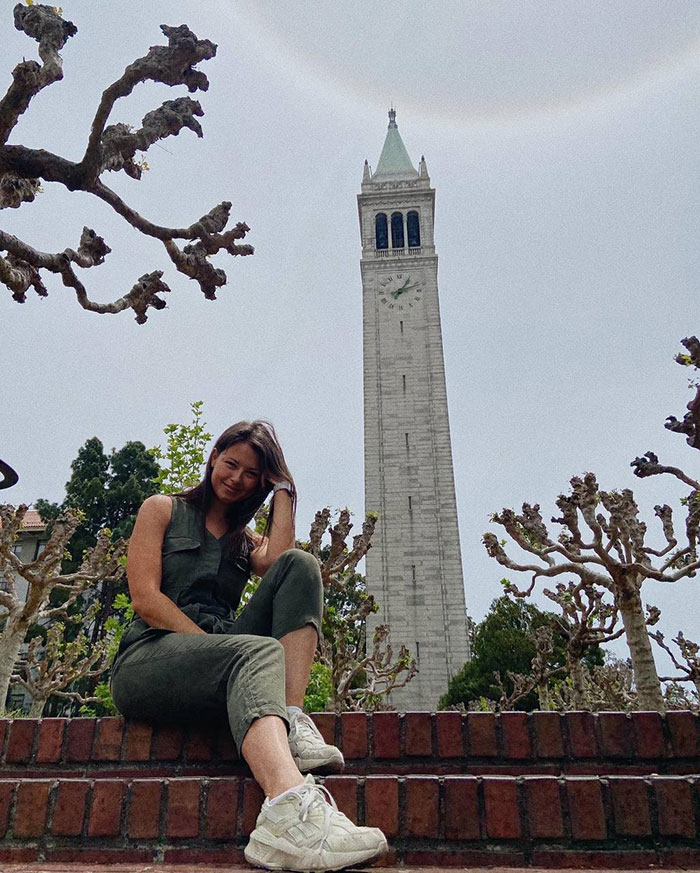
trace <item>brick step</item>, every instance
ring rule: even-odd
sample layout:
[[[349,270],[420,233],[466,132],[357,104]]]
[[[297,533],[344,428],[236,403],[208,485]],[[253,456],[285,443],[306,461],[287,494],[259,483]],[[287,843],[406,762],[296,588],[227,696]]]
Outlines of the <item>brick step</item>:
[[[475,713],[439,712],[314,714],[314,718],[326,740],[339,746],[345,755],[348,774],[413,774],[444,775],[465,773],[486,775],[563,774],[691,774],[700,772],[700,715],[677,710],[663,716],[653,712],[619,713]],[[250,775],[240,760],[226,725],[196,729],[157,727],[118,718],[78,719],[0,720],[0,776],[57,778],[67,773],[88,778],[139,776]]]
[[[356,822],[380,826],[390,839],[391,852],[385,863],[424,866],[640,867],[649,865],[700,868],[700,777],[662,776],[636,777],[385,776],[329,776],[324,781],[342,810]],[[170,779],[0,779],[0,861],[17,863],[41,860],[49,862],[227,864],[244,864],[242,852],[262,801],[261,791],[251,778],[178,777]]]

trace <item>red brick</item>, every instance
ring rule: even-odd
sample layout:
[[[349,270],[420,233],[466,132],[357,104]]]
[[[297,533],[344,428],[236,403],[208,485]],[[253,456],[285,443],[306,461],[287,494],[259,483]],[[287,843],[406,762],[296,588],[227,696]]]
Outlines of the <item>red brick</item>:
[[[663,847],[659,849],[661,855],[663,866],[668,869],[680,870],[693,869],[700,869],[700,847],[694,848],[681,847],[675,848],[667,848]]]
[[[341,716],[341,729],[342,751],[346,759],[355,759],[366,758],[368,754],[368,726],[366,713],[361,712],[343,712]]]
[[[375,827],[379,827],[387,837],[396,837],[399,832],[399,787],[398,778],[393,776],[368,776],[365,781],[364,789],[365,795],[365,825]]]
[[[14,719],[10,725],[10,731],[6,755],[6,762],[11,763],[27,763],[31,757],[37,723],[37,719]]]
[[[9,817],[14,791],[18,783],[12,780],[0,780],[0,838],[4,837],[9,825]]]
[[[357,806],[357,781],[355,777],[341,776],[330,776],[325,778],[324,782],[325,786],[330,792],[341,812],[342,812],[356,824],[358,823]]]
[[[215,759],[219,761],[239,761],[240,757],[231,733],[230,727],[227,722],[220,726],[216,734],[214,743],[215,751]]]
[[[123,759],[126,761],[149,761],[151,752],[151,744],[153,729],[151,725],[146,723],[135,721],[129,721],[126,726],[126,739],[124,745],[124,750]]]
[[[373,750],[374,758],[378,759],[387,758],[392,759],[399,758],[401,754],[400,745],[400,729],[399,714],[395,712],[379,712],[372,715],[373,730]]]
[[[242,835],[247,836],[251,833],[255,826],[256,820],[264,800],[264,794],[262,790],[254,780],[250,779],[246,779],[244,783],[243,798],[242,825]]]
[[[698,716],[688,711],[671,711],[666,714],[666,721],[670,732],[671,746],[674,757],[694,757],[698,755],[697,730]]]
[[[337,716],[333,713],[313,713],[313,721],[323,737],[325,742],[331,745],[336,745],[335,733]]]
[[[437,728],[437,748],[439,757],[462,757],[464,753],[462,738],[462,715],[458,712],[439,712],[436,714]]]
[[[433,850],[405,851],[403,855],[403,868],[418,867],[430,868],[457,867],[467,870],[478,868],[496,868],[501,873],[505,873],[501,868],[520,867],[527,866],[526,856],[522,852],[479,849],[470,849],[445,852],[437,849]],[[395,861],[392,866],[398,866]]]
[[[209,782],[207,797],[205,820],[205,836],[210,839],[220,839],[231,840],[235,838],[237,829],[238,807],[238,793],[239,783],[237,779],[214,779]]]
[[[97,719],[95,742],[92,759],[98,761],[119,761],[121,757],[121,748],[124,730],[124,719],[117,717],[109,717]]]
[[[158,727],[152,740],[152,753],[155,760],[177,760],[182,756],[183,740],[183,732],[181,728],[172,726],[162,726]]]
[[[65,760],[68,762],[88,761],[90,760],[95,727],[95,719],[87,718],[76,718],[68,720],[67,727],[68,736],[65,753]]]
[[[403,716],[404,726],[404,754],[409,757],[432,755],[432,717],[430,713],[424,712],[408,712]]]
[[[491,713],[468,713],[467,718],[469,745],[469,756],[474,757],[497,757],[497,752],[495,725],[495,715]]]
[[[444,781],[445,803],[445,839],[450,840],[468,839],[475,840],[480,838],[480,822],[478,800],[478,778],[469,776],[447,776]]]
[[[524,779],[529,831],[530,837],[541,838],[564,837],[564,830],[558,781],[556,777],[536,777]]]
[[[506,758],[513,759],[526,759],[532,756],[531,746],[528,731],[527,714],[523,712],[504,712],[497,717],[500,723],[503,749]]]
[[[203,762],[212,760],[212,736],[210,731],[206,730],[192,730],[188,735],[186,740],[185,749],[186,758],[188,762]]]
[[[556,712],[541,712],[537,711],[529,715],[534,731],[536,749],[538,758],[563,758],[565,754],[562,732],[561,715]]]
[[[407,776],[405,783],[406,799],[404,829],[406,835],[418,837],[439,837],[439,781],[437,777],[429,776]]]
[[[598,840],[605,839],[607,835],[607,829],[601,791],[601,784],[597,778],[581,777],[583,778],[571,777],[565,780],[573,840]]]
[[[196,837],[199,833],[199,813],[201,786],[201,779],[170,779],[168,785],[168,800],[166,822],[166,836],[175,838]]]
[[[46,821],[48,801],[51,783],[47,781],[32,780],[19,783],[17,794],[17,801],[15,810],[13,831],[15,836],[24,838],[41,836],[44,832]]]
[[[530,863],[533,867],[567,869],[579,868],[586,869],[626,870],[652,868],[659,866],[655,850],[644,851],[634,850],[566,850],[534,849],[531,855]]]
[[[664,757],[666,753],[663,731],[663,721],[661,715],[657,712],[632,712],[631,717],[634,733],[637,757],[647,759],[659,759]]]
[[[5,738],[8,731],[9,724],[11,723],[9,719],[0,719],[0,756],[1,758],[4,747]]]
[[[229,845],[218,849],[192,848],[188,847],[178,848],[164,848],[163,853],[163,860],[166,865],[188,865],[187,867],[183,866],[183,873],[193,873],[203,864],[219,866],[229,870],[241,867],[249,869],[242,850]],[[201,873],[214,873],[208,865]],[[156,872],[159,865],[155,865],[152,869]],[[168,871],[173,869],[169,866]]]
[[[486,819],[485,824],[487,836],[491,838],[517,838],[521,836],[521,829],[517,798],[517,785],[514,779],[510,777],[485,777],[483,783]]]
[[[653,783],[657,803],[659,835],[664,836],[677,836],[691,838],[696,837],[696,830],[693,806],[691,785],[688,780],[676,777],[655,777]]]
[[[39,735],[36,759],[38,763],[57,763],[61,761],[61,754],[62,746],[65,730],[65,719],[59,718],[49,718],[41,720],[39,727]]]
[[[129,849],[122,847],[114,849],[100,848],[86,844],[82,846],[48,847],[45,852],[47,861],[64,864],[97,865],[119,865],[116,869],[123,871],[124,865],[149,863],[153,861],[153,849]],[[83,873],[82,866],[77,868],[76,873]],[[63,873],[63,869],[59,868],[55,873]],[[69,868],[68,873],[74,868]],[[36,873],[44,873],[40,870]]]
[[[51,833],[56,836],[78,837],[82,834],[87,802],[87,796],[90,785],[89,780],[62,780],[58,783],[52,820]]]
[[[38,847],[15,847],[0,847],[0,861],[5,861],[16,864],[23,863],[29,863],[37,860],[39,852]]]
[[[120,780],[105,779],[94,781],[88,828],[88,836],[93,837],[100,837],[117,836],[120,832],[121,810],[125,784]]]
[[[374,864],[373,866],[382,868],[391,867],[397,867],[399,863],[398,855],[395,849],[389,848]]]
[[[633,734],[631,720],[627,714],[620,712],[603,712],[598,715],[598,724],[600,732],[601,752],[603,756],[613,758],[629,758],[634,756]]]
[[[594,758],[598,756],[598,752],[595,733],[595,723],[594,716],[588,712],[567,712],[563,716],[569,741],[569,754],[574,758]]]
[[[651,826],[647,788],[643,779],[631,777],[610,777],[609,781],[615,827],[618,836],[651,836]]]
[[[146,779],[142,780],[136,780],[132,783],[127,816],[127,836],[132,839],[156,839],[159,835],[160,810],[162,793],[162,781],[154,779]]]

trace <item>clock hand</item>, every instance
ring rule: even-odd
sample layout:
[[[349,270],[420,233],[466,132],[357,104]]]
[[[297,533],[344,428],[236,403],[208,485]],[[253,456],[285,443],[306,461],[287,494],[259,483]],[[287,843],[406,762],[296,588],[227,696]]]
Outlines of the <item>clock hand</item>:
[[[409,284],[410,280],[406,280],[408,281],[400,288],[395,291],[391,292],[393,298],[396,299],[402,294],[411,291],[418,286],[416,283],[412,284]]]

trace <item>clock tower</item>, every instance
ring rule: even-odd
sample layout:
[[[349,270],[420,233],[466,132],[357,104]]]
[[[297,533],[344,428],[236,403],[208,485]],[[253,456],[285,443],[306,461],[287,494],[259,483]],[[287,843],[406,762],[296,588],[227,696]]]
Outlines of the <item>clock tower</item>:
[[[368,622],[368,647],[376,624],[388,623],[394,654],[404,643],[418,663],[419,673],[406,687],[393,693],[390,701],[399,709],[434,710],[450,680],[469,658],[465,602],[446,393],[437,278],[438,262],[433,239],[435,190],[431,187],[424,157],[416,171],[403,144],[392,108],[386,138],[375,172],[366,162],[358,202],[362,250],[364,384],[365,510],[379,514],[376,530],[366,561],[368,589],[381,608]]]

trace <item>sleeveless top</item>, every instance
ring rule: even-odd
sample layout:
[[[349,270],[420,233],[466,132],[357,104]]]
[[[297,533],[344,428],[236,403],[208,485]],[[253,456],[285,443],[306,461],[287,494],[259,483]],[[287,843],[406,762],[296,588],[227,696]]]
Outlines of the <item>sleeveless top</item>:
[[[250,574],[250,563],[247,551],[232,558],[228,556],[228,535],[218,539],[205,528],[200,510],[192,504],[174,496],[172,500],[172,515],[164,536],[162,554],[161,592],[171,599],[192,621],[208,633],[225,633],[230,632],[236,609]],[[117,658],[128,648],[138,641],[169,633],[171,631],[151,627],[137,615],[129,625],[120,643]]]

